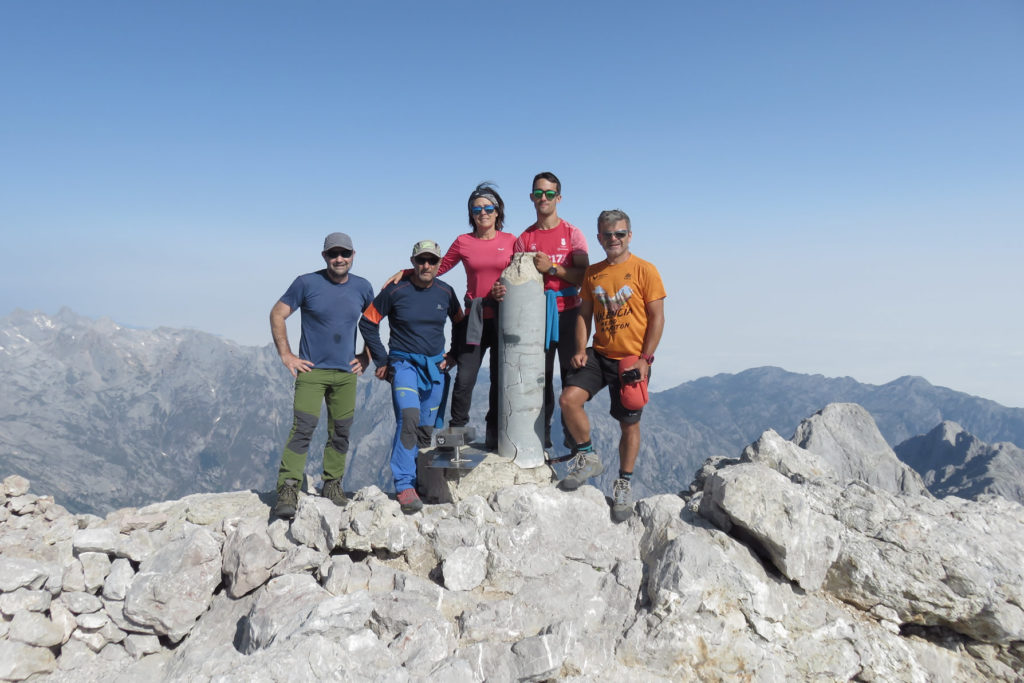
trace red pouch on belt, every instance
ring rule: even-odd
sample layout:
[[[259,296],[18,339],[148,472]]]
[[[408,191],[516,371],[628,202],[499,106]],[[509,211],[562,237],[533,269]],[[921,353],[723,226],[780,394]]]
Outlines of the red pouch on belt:
[[[624,371],[632,366],[639,360],[638,356],[629,356],[620,360],[618,368],[620,379],[620,400],[623,407],[631,411],[641,410],[648,402],[648,383],[646,378],[638,382],[629,383],[622,379],[622,375]]]

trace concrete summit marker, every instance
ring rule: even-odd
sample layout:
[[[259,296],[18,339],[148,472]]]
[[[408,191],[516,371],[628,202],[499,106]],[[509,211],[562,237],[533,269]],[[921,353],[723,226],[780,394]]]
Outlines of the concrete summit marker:
[[[516,253],[511,263],[503,272],[500,281],[508,289],[499,310],[500,388],[498,407],[498,454],[513,460],[520,468],[533,468],[545,465],[543,441],[544,340],[546,318],[543,278],[535,266],[533,252]]]

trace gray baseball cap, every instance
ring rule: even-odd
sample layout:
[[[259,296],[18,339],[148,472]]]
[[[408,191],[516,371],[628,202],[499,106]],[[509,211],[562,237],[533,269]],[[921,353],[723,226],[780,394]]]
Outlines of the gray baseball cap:
[[[353,244],[350,236],[344,233],[338,232],[329,234],[325,239],[323,251],[326,252],[333,248],[341,248],[350,250],[354,250]]]

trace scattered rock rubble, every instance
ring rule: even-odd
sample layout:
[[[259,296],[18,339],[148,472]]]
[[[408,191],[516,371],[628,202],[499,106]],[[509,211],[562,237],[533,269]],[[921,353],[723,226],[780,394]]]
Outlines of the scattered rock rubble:
[[[543,484],[518,484],[403,516],[397,503],[373,486],[358,491],[344,510],[319,497],[302,496],[292,523],[269,517],[270,495],[247,492],[196,495],[99,517],[70,514],[50,497],[34,497],[25,478],[10,475],[0,488],[0,679],[43,681],[222,681],[379,680],[386,681],[683,680],[1019,681],[1024,656],[1024,507],[996,497],[977,502],[919,494],[875,440],[875,424],[856,406],[820,413],[797,430],[808,451],[768,430],[737,459],[709,459],[687,493],[642,499],[629,523],[612,524],[605,496],[589,485],[569,494]],[[839,451],[856,460],[858,442],[871,465],[895,483],[887,489],[851,477],[864,463],[849,463],[840,474],[832,464]],[[812,452],[814,443],[840,444],[824,454]]]

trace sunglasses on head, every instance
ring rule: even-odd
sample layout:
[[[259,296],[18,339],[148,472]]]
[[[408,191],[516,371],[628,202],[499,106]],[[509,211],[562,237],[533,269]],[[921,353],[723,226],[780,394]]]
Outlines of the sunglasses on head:
[[[341,248],[333,249],[326,252],[327,258],[332,260],[339,257],[346,258],[350,258],[354,252],[352,250]]]
[[[599,232],[599,237],[605,239],[609,239],[613,237],[618,240],[622,240],[629,234],[628,231],[621,230],[623,231],[603,232]]]
[[[419,265],[429,264],[430,265],[434,265],[438,264],[440,259],[438,257],[431,255],[422,255],[414,258],[414,261]]]
[[[534,189],[531,194],[534,199],[540,199],[544,197],[550,200],[554,199],[558,194],[556,190],[548,190]]]
[[[475,206],[471,207],[472,214],[475,216],[480,214],[482,212],[486,212],[488,215],[493,213],[498,209],[493,205],[488,205],[484,206]]]

